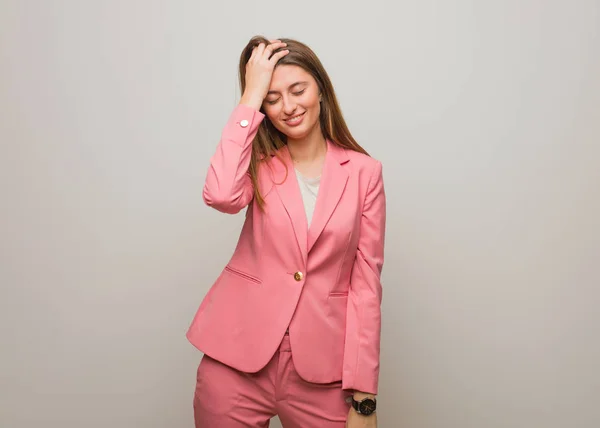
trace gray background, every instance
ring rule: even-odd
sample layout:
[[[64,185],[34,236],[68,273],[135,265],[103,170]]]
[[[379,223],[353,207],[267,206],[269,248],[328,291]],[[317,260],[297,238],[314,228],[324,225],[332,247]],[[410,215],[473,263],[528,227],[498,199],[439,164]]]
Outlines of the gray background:
[[[237,61],[244,44],[253,34],[298,38],[314,48],[332,77],[350,128],[359,142],[384,164],[389,217],[384,277],[382,373],[380,396],[380,428],[597,428],[600,424],[599,264],[600,260],[600,5],[598,1],[370,1],[359,4],[337,1],[268,2],[0,0],[0,428],[168,428],[192,426],[191,402],[199,354],[183,336],[203,295],[232,253],[244,214],[229,217],[205,207],[200,199],[205,172],[225,121],[238,100]]]

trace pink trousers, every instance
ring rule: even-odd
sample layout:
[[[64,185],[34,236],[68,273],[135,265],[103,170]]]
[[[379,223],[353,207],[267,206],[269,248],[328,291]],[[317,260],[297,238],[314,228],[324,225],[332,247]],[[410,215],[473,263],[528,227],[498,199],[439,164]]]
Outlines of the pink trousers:
[[[278,350],[267,366],[257,373],[251,374],[240,372],[205,355],[198,366],[197,381],[194,397],[195,428],[237,428],[241,427],[266,428],[273,416],[278,415],[284,428],[343,428],[350,408],[345,399],[349,392],[343,391],[341,381],[323,385],[306,382],[300,378],[294,368],[288,334],[286,334]]]

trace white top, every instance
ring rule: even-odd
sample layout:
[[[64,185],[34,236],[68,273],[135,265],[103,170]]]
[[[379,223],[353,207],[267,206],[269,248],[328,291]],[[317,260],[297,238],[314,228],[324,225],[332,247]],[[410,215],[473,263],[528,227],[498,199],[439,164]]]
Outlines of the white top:
[[[304,205],[307,221],[308,227],[310,227],[311,222],[315,207],[320,184],[321,178],[320,176],[315,178],[308,178],[304,176],[296,169],[296,174],[302,197]]]

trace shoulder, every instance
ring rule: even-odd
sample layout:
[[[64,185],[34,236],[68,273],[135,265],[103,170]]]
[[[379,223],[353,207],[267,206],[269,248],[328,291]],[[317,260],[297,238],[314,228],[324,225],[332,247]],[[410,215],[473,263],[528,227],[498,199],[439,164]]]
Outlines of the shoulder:
[[[350,149],[344,149],[348,157],[351,161],[357,165],[371,169],[375,168],[379,164],[381,164],[381,162],[375,158],[360,152],[355,151]]]
[[[361,175],[369,178],[376,176],[381,175],[382,171],[382,163],[377,159],[366,154],[349,149],[343,149],[348,159],[350,166]]]

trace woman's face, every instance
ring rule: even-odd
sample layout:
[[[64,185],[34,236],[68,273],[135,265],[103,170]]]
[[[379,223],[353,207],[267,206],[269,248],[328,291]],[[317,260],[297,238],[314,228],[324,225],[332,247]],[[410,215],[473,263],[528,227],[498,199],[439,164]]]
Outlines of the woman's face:
[[[320,113],[320,97],[318,85],[313,77],[301,67],[293,65],[279,65],[274,70],[268,94],[263,103],[263,109],[266,115],[276,128],[290,139],[296,140],[304,138],[316,131],[320,131],[319,117]]]

